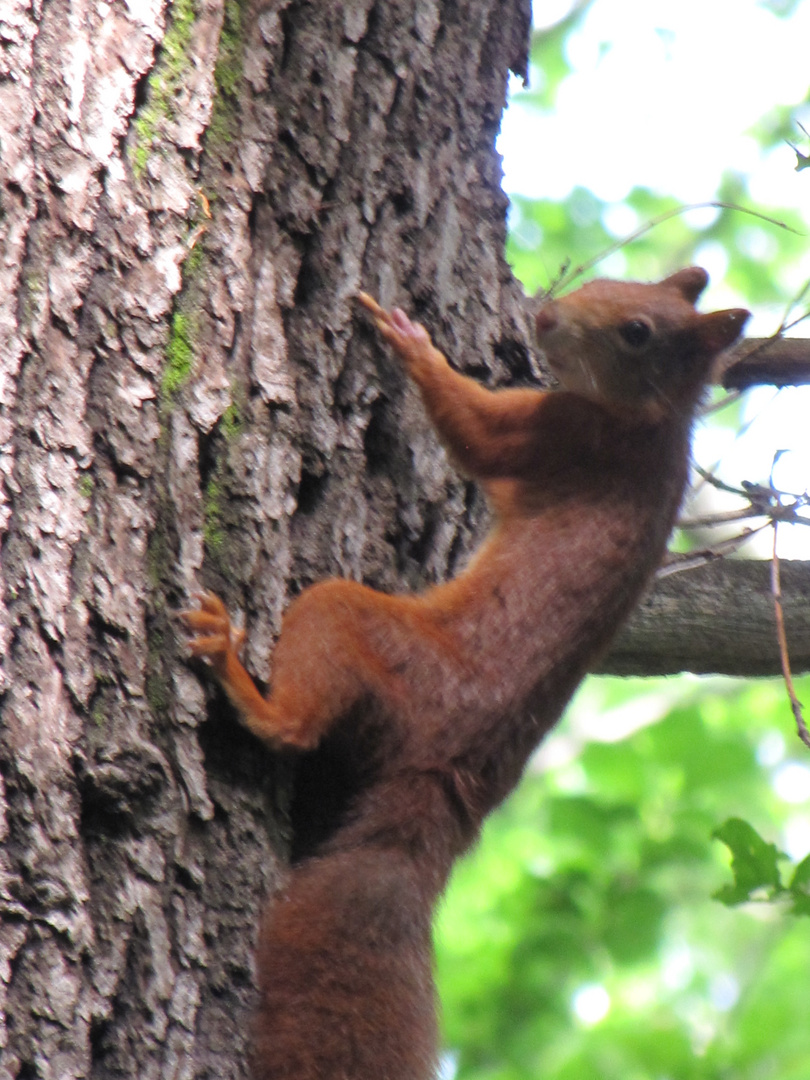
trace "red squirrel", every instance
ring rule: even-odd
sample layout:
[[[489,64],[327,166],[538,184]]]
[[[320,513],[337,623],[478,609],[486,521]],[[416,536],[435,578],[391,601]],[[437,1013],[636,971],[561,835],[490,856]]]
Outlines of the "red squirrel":
[[[427,413],[459,469],[482,484],[494,511],[495,525],[468,567],[455,579],[416,595],[385,595],[354,581],[330,580],[306,589],[288,608],[273,658],[272,693],[264,699],[236,655],[244,634],[233,628],[223,604],[209,592],[183,618],[194,634],[190,652],[207,659],[246,726],[272,747],[310,751],[320,745],[336,770],[321,769],[315,788],[333,814],[304,857],[293,864],[263,923],[257,954],[261,998],[251,1061],[255,1080],[428,1080],[436,1075],[437,1033],[431,940],[432,913],[454,861],[474,841],[483,819],[516,785],[528,757],[559,716],[580,680],[608,645],[661,560],[686,485],[692,421],[716,356],[738,337],[749,314],[740,308],[699,315],[693,306],[707,283],[706,271],[692,266],[651,285],[597,280],[538,308],[537,337],[562,390],[511,389],[491,391],[452,369],[424,330],[397,308],[389,313],[363,293],[360,299],[420,390]]]

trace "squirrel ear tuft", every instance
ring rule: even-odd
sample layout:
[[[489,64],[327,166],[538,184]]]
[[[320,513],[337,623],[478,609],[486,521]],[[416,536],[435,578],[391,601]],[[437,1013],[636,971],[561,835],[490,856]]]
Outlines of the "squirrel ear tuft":
[[[746,322],[750,316],[750,312],[745,309],[727,309],[710,313],[700,316],[699,330],[701,343],[708,354],[715,355],[721,352],[735,342],[740,335]]]
[[[664,279],[660,284],[675,288],[682,294],[685,299],[694,304],[707,285],[709,279],[708,274],[701,266],[691,266],[678,271]]]

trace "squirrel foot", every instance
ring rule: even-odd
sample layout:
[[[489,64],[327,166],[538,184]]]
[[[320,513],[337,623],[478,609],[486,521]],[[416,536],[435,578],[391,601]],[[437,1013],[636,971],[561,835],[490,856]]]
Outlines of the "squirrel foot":
[[[217,596],[209,591],[194,594],[200,605],[199,609],[185,610],[178,613],[180,619],[194,635],[189,643],[189,650],[192,655],[209,661],[223,689],[240,716],[241,722],[257,736],[275,749],[289,748],[307,749],[315,744],[306,723],[290,718],[276,703],[263,697],[237,655],[246,638],[246,632],[233,626],[225,606]]]
[[[195,635],[189,643],[189,649],[192,655],[208,659],[218,666],[228,653],[237,654],[245,639],[245,631],[233,626],[225,606],[217,596],[210,592],[201,592],[193,594],[200,604],[200,609],[185,610],[178,613],[179,617],[191,631]]]

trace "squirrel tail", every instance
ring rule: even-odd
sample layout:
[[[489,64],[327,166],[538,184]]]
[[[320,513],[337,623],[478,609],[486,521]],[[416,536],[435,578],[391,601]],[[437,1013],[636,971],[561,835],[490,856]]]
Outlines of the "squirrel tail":
[[[310,858],[292,869],[286,884],[269,909],[261,931],[258,958],[261,999],[254,1032],[253,1065],[254,1080],[322,1080],[326,1077],[366,1080],[429,1080],[436,1075],[437,1038],[431,940],[432,897],[425,894],[414,858],[400,848],[373,844]]]

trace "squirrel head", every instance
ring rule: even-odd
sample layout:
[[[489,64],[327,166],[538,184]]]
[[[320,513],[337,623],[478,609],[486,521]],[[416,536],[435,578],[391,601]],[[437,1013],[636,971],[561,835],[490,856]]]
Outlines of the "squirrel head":
[[[715,358],[738,338],[750,313],[744,309],[730,309],[704,314],[697,312],[694,305],[709,280],[705,269],[689,266],[653,284],[598,279],[563,297],[545,302],[535,314],[537,337],[550,367],[564,389],[580,394],[619,414],[642,421],[655,422],[672,413],[693,410],[705,385],[711,381]]]

